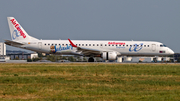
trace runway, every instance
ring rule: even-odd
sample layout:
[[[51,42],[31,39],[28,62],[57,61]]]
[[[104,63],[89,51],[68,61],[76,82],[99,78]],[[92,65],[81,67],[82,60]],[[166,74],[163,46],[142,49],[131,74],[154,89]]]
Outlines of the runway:
[[[163,62],[153,63],[154,62],[150,63],[138,62],[139,63],[131,62],[120,62],[122,63],[118,62],[0,62],[0,64],[5,63],[9,64],[7,63],[19,64],[180,64],[180,63],[173,63],[165,62],[161,63]]]

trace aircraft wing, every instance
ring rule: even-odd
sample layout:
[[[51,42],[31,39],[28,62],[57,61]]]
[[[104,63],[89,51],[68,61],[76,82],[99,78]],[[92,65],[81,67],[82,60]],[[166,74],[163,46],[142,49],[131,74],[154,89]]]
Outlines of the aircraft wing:
[[[6,40],[5,39],[5,44],[12,46],[25,45],[23,43],[14,41]]]
[[[76,47],[78,51],[78,52],[82,52],[83,55],[88,56],[95,55],[99,55],[103,52],[101,50],[93,49],[81,47],[76,46],[70,39],[68,39],[72,47]]]

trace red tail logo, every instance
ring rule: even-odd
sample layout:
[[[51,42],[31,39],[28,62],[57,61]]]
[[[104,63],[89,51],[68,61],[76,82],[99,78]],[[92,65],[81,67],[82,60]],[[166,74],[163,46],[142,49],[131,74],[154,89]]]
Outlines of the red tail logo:
[[[19,32],[22,37],[23,35],[23,38],[26,38],[26,36],[21,29],[19,25],[19,24],[16,23],[15,19],[12,19],[10,20],[15,27]]]

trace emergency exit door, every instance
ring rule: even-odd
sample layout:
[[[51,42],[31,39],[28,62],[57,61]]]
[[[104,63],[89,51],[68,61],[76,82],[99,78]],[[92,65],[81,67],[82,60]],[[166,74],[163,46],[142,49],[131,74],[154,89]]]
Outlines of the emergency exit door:
[[[42,42],[38,42],[39,51],[40,50],[42,49]]]

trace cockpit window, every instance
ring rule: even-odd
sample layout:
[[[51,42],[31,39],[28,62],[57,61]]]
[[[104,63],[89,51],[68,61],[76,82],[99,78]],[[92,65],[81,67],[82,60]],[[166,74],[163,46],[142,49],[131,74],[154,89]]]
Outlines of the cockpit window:
[[[160,47],[166,47],[166,45],[160,45]]]

